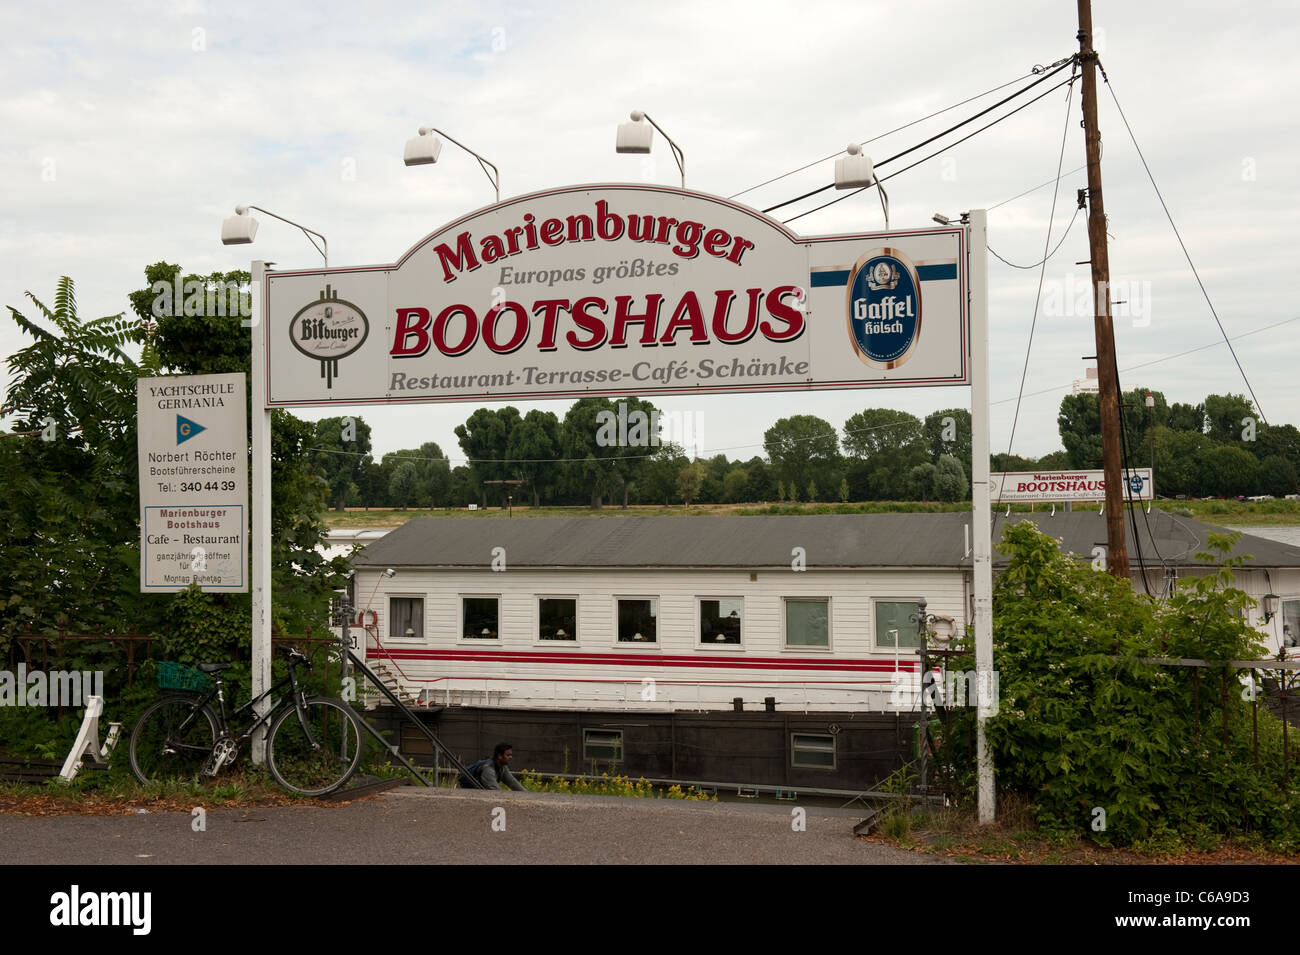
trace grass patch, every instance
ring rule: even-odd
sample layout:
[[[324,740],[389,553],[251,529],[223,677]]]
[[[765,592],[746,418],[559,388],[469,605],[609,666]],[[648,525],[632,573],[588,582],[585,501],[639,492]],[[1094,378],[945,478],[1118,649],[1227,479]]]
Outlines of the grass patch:
[[[0,783],[0,813],[41,816],[70,814],[111,815],[145,811],[152,812],[189,811],[198,806],[209,808],[269,807],[292,805],[338,806],[346,803],[299,796],[276,784],[264,767],[249,767],[221,774],[217,779],[200,781],[178,780],[142,786],[128,773],[83,773],[70,784],[56,778],[42,783]]]
[[[1154,840],[1123,849],[1099,846],[1082,833],[1071,838],[1044,832],[1034,824],[1030,804],[1021,797],[1006,793],[1000,797],[995,824],[986,827],[979,825],[975,808],[937,808],[894,811],[884,818],[879,829],[865,839],[890,844],[898,848],[930,853],[968,864],[1002,863],[1044,865],[1132,865],[1297,864],[1297,855],[1269,847],[1256,837],[1228,838],[1205,834],[1189,841]]]
[[[594,510],[586,506],[544,506],[536,508],[516,505],[513,509],[513,517],[558,517],[731,516],[876,513],[940,513],[969,512],[970,502],[869,501],[844,503],[777,503],[695,504],[688,508],[683,506],[633,505],[625,509],[616,503]],[[1158,501],[1156,507],[1177,515],[1215,524],[1282,526],[1300,525],[1300,501],[1281,500],[1254,502],[1240,502],[1228,500],[1196,501]],[[327,512],[326,520],[329,527],[351,529],[383,529],[397,527],[414,518],[435,516],[480,520],[494,520],[510,517],[507,509],[494,507],[472,511],[463,507],[407,510],[379,508]],[[1043,506],[1012,505],[1013,513],[1035,513],[1043,511]]]

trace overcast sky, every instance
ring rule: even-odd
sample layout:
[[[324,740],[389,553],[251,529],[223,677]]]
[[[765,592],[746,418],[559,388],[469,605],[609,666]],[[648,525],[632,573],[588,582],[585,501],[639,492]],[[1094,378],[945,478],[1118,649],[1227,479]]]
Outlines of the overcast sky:
[[[264,217],[254,246],[222,247],[219,226],[237,203],[257,203],[326,234],[333,266],[391,262],[435,228],[492,200],[491,186],[471,157],[448,144],[437,166],[403,167],[402,146],[421,124],[438,126],[501,168],[503,197],[578,182],[650,181],[675,186],[678,173],[660,138],[650,159],[614,154],[615,128],[635,107],[649,112],[686,151],[688,188],[728,196],[1008,81],[1077,51],[1074,0],[967,3],[511,3],[155,3],[6,4],[0,14],[0,303],[33,314],[24,292],[50,302],[60,275],[74,278],[83,317],[122,312],[148,263],[166,260],[198,273],[247,267],[252,257],[308,268],[318,257],[298,231]],[[1095,1],[1094,16],[1102,62],[1269,421],[1300,423],[1295,384],[1300,327],[1292,215],[1300,208],[1295,172],[1300,74],[1293,53],[1300,13],[1292,2],[1220,3]],[[1110,98],[1102,87],[1103,172],[1113,280],[1134,313],[1114,323],[1123,385],[1157,387],[1173,402],[1246,390]],[[933,213],[992,207],[1055,177],[1063,131],[1068,130],[1054,237],[1069,223],[1085,160],[1077,88],[1068,119],[1064,88],[977,137],[888,182],[893,227],[928,226]],[[1050,263],[1012,451],[1034,457],[1059,447],[1056,408],[1095,350],[1090,312],[1076,301],[1087,280],[1087,233],[1082,213]],[[762,453],[762,433],[780,416],[815,413],[838,427],[864,407],[894,407],[917,413],[970,404],[969,388],[654,399],[661,408],[692,416],[701,455],[723,452],[736,459]],[[1007,451],[1040,274],[991,261],[992,449]],[[357,408],[372,426],[375,455],[435,439],[454,461],[462,456],[452,432],[475,404]],[[990,211],[990,247],[1014,263],[1042,259],[1053,195],[1049,186]],[[878,198],[866,192],[791,224],[804,235],[882,228]],[[739,197],[762,209],[831,181],[830,160]],[[998,98],[994,95],[866,146],[876,159],[899,152]],[[0,355],[27,344],[4,311],[0,319]],[[824,195],[777,212],[786,219],[828,198]],[[570,401],[514,403],[564,413]],[[1214,346],[1126,372],[1202,345]]]

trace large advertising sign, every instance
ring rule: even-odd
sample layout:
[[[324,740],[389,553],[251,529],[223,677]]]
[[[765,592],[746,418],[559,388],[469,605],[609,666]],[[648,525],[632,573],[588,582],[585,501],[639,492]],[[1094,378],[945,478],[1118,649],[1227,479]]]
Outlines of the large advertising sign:
[[[1105,497],[1105,483],[1104,470],[1091,471],[1005,472],[990,474],[990,497],[996,503],[1090,501],[1102,501]],[[1152,470],[1147,467],[1125,470],[1121,476],[1126,485],[1124,494],[1125,500],[1151,501],[1154,496],[1153,491]]]
[[[573,186],[514,198],[461,218],[425,238],[392,265],[267,273],[262,292],[266,331],[268,405],[277,406],[887,387],[969,384],[967,251],[962,227],[803,238],[749,207],[700,193],[645,185]]]
[[[141,592],[176,592],[196,581],[204,591],[248,592],[248,448],[246,375],[236,373],[139,379],[137,384],[139,481],[141,509]]]

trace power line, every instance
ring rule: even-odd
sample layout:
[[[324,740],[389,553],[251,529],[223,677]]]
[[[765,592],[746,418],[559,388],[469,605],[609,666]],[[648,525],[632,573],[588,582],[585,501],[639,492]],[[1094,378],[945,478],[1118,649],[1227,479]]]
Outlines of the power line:
[[[895,172],[877,181],[884,182],[912,169],[919,165],[964,142],[1030,106],[1061,87],[1071,83],[1073,79],[1066,79],[1013,110],[978,129]],[[852,191],[789,219],[783,220],[783,224],[788,224],[822,209],[854,196],[872,186],[867,186]]]
[[[1224,344],[1222,341],[1215,341],[1180,352],[1130,366],[1120,370],[1125,373],[1169,361]],[[1235,341],[1295,322],[1300,321],[1300,315],[1240,334],[1231,339]],[[1068,386],[1062,385],[1027,393],[1024,397],[1031,397],[1065,390]],[[1011,397],[990,402],[990,405],[1003,404],[1016,400]]]
[[[1058,73],[1073,62],[1073,56],[1052,65],[1056,67],[1045,72],[1040,78],[1028,84],[1010,95],[962,121],[902,151],[875,163],[875,167],[882,167],[893,161],[911,153],[987,114],[1002,105],[1014,99]],[[794,198],[762,210],[765,215],[783,207],[833,188],[835,184],[831,183]]]
[[[1058,179],[1048,180],[1017,195],[991,206],[986,207],[986,211],[990,212],[1004,205],[1017,200],[1033,192],[1059,181]],[[1074,168],[1063,175],[1071,175],[1086,169],[1086,165]]]
[[[1062,173],[1064,154],[1070,126],[1070,110],[1072,103],[1073,81],[1077,70],[1071,69],[1071,84],[1067,93],[1065,124],[1063,130],[1058,158],[1057,185],[1053,192],[1053,196],[1044,248],[1044,257],[1040,263],[1040,272],[1019,391],[1008,444],[1008,455],[1012,453],[1012,449],[1032,348],[1032,344],[1041,302],[1041,296],[1045,275],[1046,262],[1050,257],[1048,250],[1051,244],[1051,236],[1059,190],[1059,184]],[[1001,504],[1001,490],[997,502]]]
[[[1050,260],[1062,246],[1076,220],[1080,206],[1076,206],[1074,214],[1056,247],[1041,260],[1030,265],[1018,265],[1007,260],[990,247],[988,251],[1001,262],[1013,268],[1025,270],[1036,268]]]
[[[1098,59],[1098,67],[1134,146],[1191,270],[1213,316],[1251,395],[1255,407],[1264,423],[1268,423],[1238,356],[1232,346],[1221,321],[1168,208],[1119,102],[1116,94],[1105,70]]]
[[[984,97],[1041,72],[1041,68],[1036,68],[1028,73],[1024,74],[993,88],[910,122],[880,134],[860,143],[864,146],[888,136],[906,129],[959,107]],[[839,151],[772,178],[727,197],[733,199],[835,158],[841,155]]]

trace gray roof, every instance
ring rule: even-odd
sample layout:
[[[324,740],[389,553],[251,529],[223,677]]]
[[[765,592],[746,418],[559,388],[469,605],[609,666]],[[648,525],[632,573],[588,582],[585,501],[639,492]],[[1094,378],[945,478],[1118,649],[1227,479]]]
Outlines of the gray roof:
[[[488,567],[494,547],[506,548],[507,567],[728,568],[789,567],[794,547],[803,547],[809,567],[953,567],[969,565],[965,529],[971,519],[969,513],[902,513],[880,514],[640,517],[630,516],[532,518],[438,517],[413,519],[366,548],[356,561],[359,566],[410,567]],[[1154,509],[1148,515],[1136,514],[1144,559],[1157,567],[1162,560],[1179,568],[1203,565],[1194,555],[1206,549],[1207,535],[1224,529]],[[994,539],[1000,539],[1006,523],[1033,519],[1045,533],[1061,540],[1062,550],[1091,559],[1093,546],[1106,541],[1105,519],[1092,509],[1070,512],[994,515]],[[1300,548],[1252,536],[1243,536],[1234,553],[1252,555],[1251,567],[1300,567]],[[1126,525],[1131,563],[1137,563],[1131,528]],[[994,565],[1007,563],[995,550]]]

